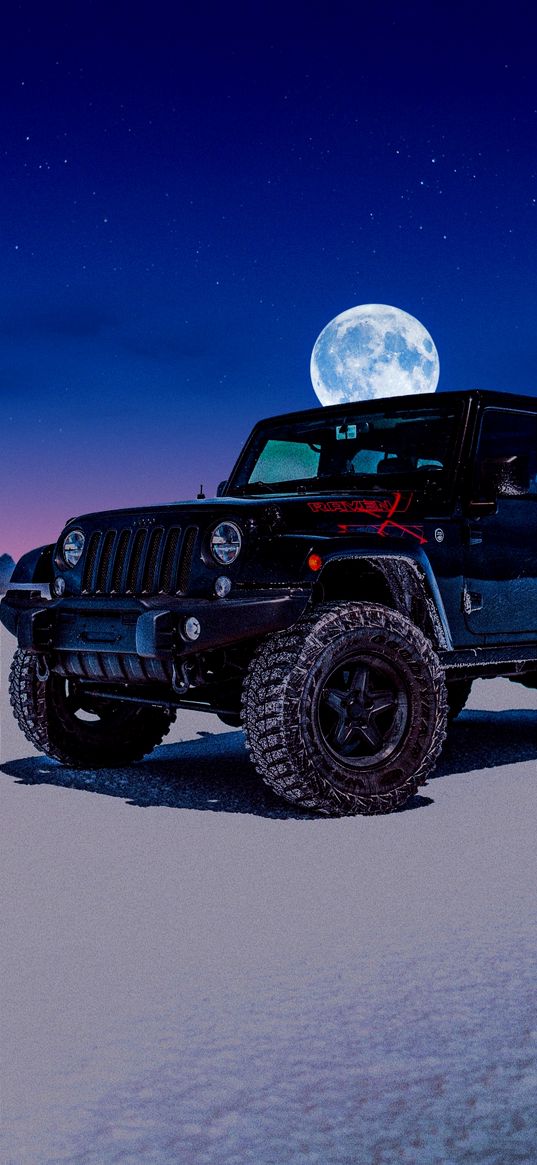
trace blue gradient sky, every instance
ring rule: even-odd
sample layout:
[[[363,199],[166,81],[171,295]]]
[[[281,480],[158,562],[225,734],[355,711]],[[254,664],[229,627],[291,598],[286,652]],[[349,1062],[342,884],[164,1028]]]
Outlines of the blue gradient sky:
[[[204,27],[187,24],[186,9],[171,4],[139,6],[135,14],[124,4],[29,5],[4,13],[2,89],[0,352],[0,551],[14,554],[55,538],[66,518],[82,510],[194,496],[201,480],[212,493],[258,417],[316,403],[309,377],[309,358],[315,338],[330,318],[356,303],[392,303],[419,317],[434,337],[441,360],[440,390],[478,386],[536,393],[537,88],[533,55],[535,21],[509,8],[509,24],[483,24],[481,7],[435,9],[411,20],[393,5],[366,17],[356,5],[330,29],[303,16],[276,26],[272,8],[245,10],[240,36],[230,27],[228,10],[204,11]]]

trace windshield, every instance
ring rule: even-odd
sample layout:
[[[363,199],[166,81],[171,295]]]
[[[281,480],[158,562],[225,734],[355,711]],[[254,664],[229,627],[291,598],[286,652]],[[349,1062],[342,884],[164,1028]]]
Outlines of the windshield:
[[[385,488],[400,480],[417,485],[428,477],[443,479],[449,471],[458,418],[456,410],[438,409],[370,413],[359,415],[346,412],[274,425],[261,429],[238,466],[229,488],[230,492],[251,494],[276,491],[293,493],[339,487],[348,490],[354,482],[362,487]]]

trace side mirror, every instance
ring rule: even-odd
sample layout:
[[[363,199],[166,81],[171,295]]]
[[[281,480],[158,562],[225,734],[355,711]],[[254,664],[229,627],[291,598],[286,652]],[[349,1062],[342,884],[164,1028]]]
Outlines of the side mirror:
[[[478,482],[479,496],[484,499],[491,500],[497,497],[512,497],[523,496],[529,492],[529,471],[528,458],[516,454],[501,457],[485,459],[480,465]]]
[[[228,484],[227,480],[223,480],[218,484],[216,492],[216,497],[220,497],[224,495]]]
[[[485,516],[496,512],[498,497],[524,497],[530,490],[529,464],[528,457],[515,454],[502,457],[485,459],[477,466],[476,479],[474,483],[475,496],[468,504],[467,511],[470,516]]]

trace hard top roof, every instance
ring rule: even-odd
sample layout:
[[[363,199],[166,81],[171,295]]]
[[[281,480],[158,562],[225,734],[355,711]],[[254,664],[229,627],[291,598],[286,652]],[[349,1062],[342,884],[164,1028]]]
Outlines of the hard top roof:
[[[475,400],[488,404],[514,408],[537,410],[537,396],[478,389],[412,394],[353,402],[342,402],[335,405],[314,407],[266,417],[256,422],[255,429],[266,424],[276,422],[289,423],[294,421],[311,419],[323,415],[340,415],[342,410],[350,412],[359,411],[376,412],[386,407],[411,410],[420,408],[449,406],[450,402]]]

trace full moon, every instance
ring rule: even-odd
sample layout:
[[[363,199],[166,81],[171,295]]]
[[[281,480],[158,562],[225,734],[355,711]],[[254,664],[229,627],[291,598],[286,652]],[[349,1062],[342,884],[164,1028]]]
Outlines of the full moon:
[[[354,307],[338,315],[326,325],[315,342],[311,358],[311,377],[315,393],[322,405],[327,405],[435,391],[439,377],[439,356],[430,334],[416,318],[401,309],[381,304],[369,304]]]

